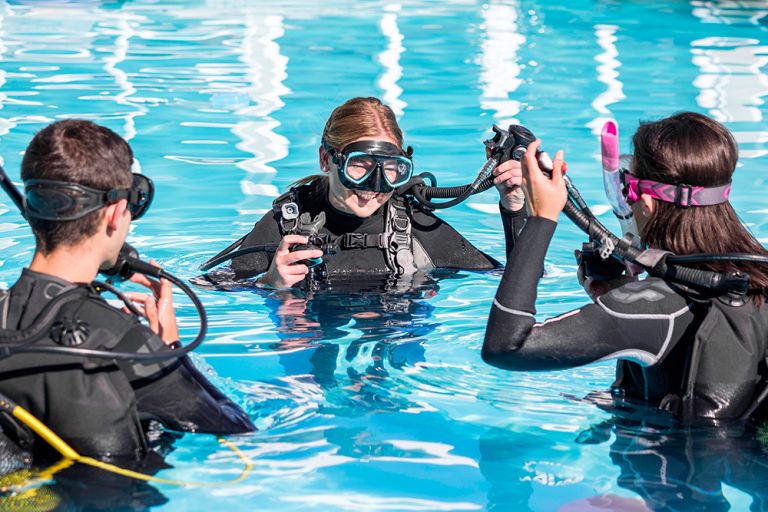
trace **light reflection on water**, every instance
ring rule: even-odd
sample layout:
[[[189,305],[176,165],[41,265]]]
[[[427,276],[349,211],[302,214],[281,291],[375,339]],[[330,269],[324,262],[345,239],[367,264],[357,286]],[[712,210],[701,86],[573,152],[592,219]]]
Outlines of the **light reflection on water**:
[[[0,8],[0,128],[3,164],[16,180],[22,151],[34,132],[53,120],[79,116],[105,124],[132,142],[139,169],[153,177],[159,191],[150,215],[133,227],[130,241],[183,278],[195,277],[198,264],[246,232],[290,182],[315,171],[321,129],[331,109],[352,95],[380,95],[398,112],[408,143],[414,146],[418,169],[436,172],[442,184],[461,184],[484,163],[482,141],[492,123],[522,122],[543,138],[546,149],[565,148],[571,176],[606,224],[618,227],[607,211],[599,177],[597,133],[605,118],[619,121],[623,153],[638,121],[688,109],[707,113],[726,123],[739,140],[742,160],[731,199],[752,231],[765,242],[766,140],[764,125],[766,10],[759,2],[544,2],[520,0],[476,2],[339,2],[329,5],[294,0],[260,4],[223,0],[203,2],[4,2]],[[745,509],[767,473],[750,443],[739,439],[704,451],[700,439],[665,438],[624,425],[604,425],[611,416],[579,398],[612,382],[610,362],[553,374],[507,373],[487,367],[479,358],[485,320],[499,275],[461,272],[415,294],[319,294],[310,298],[251,289],[229,292],[200,289],[211,320],[209,341],[195,358],[216,383],[246,407],[261,431],[233,439],[256,463],[252,475],[242,483],[215,489],[159,487],[170,510],[204,510],[212,500],[234,510],[266,509],[431,510],[573,510],[610,502],[615,509],[643,509],[636,481],[655,485],[653,463],[632,456],[634,445],[647,443],[658,460],[686,453],[695,464],[676,466],[671,489],[692,499],[684,474],[702,475],[716,462],[732,469],[731,476],[714,475],[702,495],[713,503],[726,497],[734,509]],[[553,241],[538,299],[541,318],[577,307],[587,300],[575,281],[572,253],[584,236],[564,220]],[[236,456],[209,436],[189,435],[175,442],[169,475],[190,480],[225,480],[241,470]],[[441,215],[479,247],[503,260],[504,243],[491,192]],[[0,213],[1,282],[11,283],[30,257],[34,239],[8,202]],[[198,325],[190,302],[179,296],[182,336],[193,336]],[[648,468],[648,475],[628,475],[626,464]]]

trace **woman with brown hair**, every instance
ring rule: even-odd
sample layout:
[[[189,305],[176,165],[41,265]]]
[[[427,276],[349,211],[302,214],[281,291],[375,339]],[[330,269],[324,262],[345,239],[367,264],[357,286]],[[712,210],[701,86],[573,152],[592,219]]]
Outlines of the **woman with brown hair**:
[[[376,98],[351,98],[333,111],[325,126],[319,153],[320,174],[307,177],[294,184],[288,192],[274,201],[272,211],[260,219],[238,248],[243,252],[280,243],[273,252],[257,250],[232,259],[232,267],[238,278],[260,275],[258,282],[274,288],[288,288],[308,280],[365,277],[376,275],[405,276],[435,268],[479,270],[501,267],[498,262],[475,247],[448,224],[397,194],[395,190],[409,180],[413,172],[411,148],[404,149],[402,132],[391,109]],[[520,180],[520,162],[510,161],[494,169],[495,183],[500,194],[500,206],[507,239],[512,241],[525,217]]]
[[[734,260],[700,263],[700,269],[747,273],[751,279],[748,292],[740,297],[707,293],[654,277],[618,286],[589,305],[538,324],[534,321],[536,289],[547,248],[568,195],[562,175],[562,151],[556,155],[551,181],[541,173],[534,157],[538,141],[530,145],[523,161],[523,182],[531,215],[511,253],[490,314],[482,354],[487,363],[510,370],[546,370],[567,368],[607,359],[617,358],[617,379],[612,386],[613,398],[625,405],[633,400],[648,404],[685,421],[719,421],[745,419],[753,415],[766,395],[766,348],[768,344],[768,308],[765,304],[768,276],[764,264]],[[768,252],[743,226],[727,199],[738,156],[735,140],[723,125],[701,114],[684,112],[656,122],[642,124],[633,137],[634,154],[629,172],[624,174],[625,193],[632,206],[642,240],[648,247],[681,255],[724,253],[745,253],[766,256]]]

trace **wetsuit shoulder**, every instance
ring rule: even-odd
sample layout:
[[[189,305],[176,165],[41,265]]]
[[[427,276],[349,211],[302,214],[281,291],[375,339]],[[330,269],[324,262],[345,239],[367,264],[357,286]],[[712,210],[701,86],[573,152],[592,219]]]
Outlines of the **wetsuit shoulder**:
[[[485,270],[498,268],[502,266],[499,262],[476,247],[449,224],[433,214],[422,209],[417,205],[412,205],[409,209],[412,226],[412,233],[428,254],[434,265],[439,268],[445,268],[475,270]]]
[[[618,316],[626,316],[634,318],[643,317],[652,318],[659,315],[672,315],[690,307],[692,300],[676,291],[666,282],[662,279],[653,277],[628,283],[603,295],[595,302],[610,314]]]
[[[279,225],[274,213],[270,210],[256,223],[239,248],[244,249],[261,245],[279,243],[282,237],[281,236]],[[238,278],[249,277],[257,275],[267,271],[271,263],[273,254],[265,251],[258,251],[235,258],[231,262],[231,266]]]

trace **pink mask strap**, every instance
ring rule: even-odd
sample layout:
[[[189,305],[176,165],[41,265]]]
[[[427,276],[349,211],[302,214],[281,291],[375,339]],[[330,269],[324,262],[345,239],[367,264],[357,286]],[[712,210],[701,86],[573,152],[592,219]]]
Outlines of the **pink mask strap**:
[[[624,173],[624,180],[627,187],[627,200],[633,203],[639,200],[640,194],[645,193],[658,200],[674,204],[682,208],[721,204],[727,201],[731,188],[731,183],[722,186],[712,187],[693,186],[681,184],[675,185],[649,180],[641,180],[628,173]]]

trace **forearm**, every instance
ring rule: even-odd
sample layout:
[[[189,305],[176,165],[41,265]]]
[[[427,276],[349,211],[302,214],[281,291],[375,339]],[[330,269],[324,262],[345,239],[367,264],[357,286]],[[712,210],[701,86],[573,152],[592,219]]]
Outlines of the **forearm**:
[[[498,361],[507,353],[515,351],[521,346],[534,324],[536,293],[539,280],[542,273],[544,258],[556,226],[555,222],[538,217],[533,217],[528,220],[508,258],[507,266],[496,294],[489,318],[483,348],[483,358],[491,364],[498,365]]]

